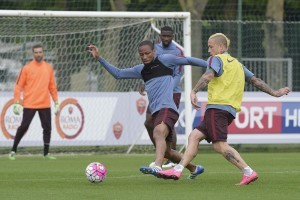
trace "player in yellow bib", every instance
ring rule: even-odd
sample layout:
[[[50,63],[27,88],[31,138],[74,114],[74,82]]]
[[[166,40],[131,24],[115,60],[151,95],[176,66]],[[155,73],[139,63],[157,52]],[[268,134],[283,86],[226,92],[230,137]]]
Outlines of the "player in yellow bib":
[[[222,33],[217,33],[210,36],[208,40],[208,50],[211,56],[208,60],[208,64],[207,71],[203,74],[198,82],[191,92],[190,96],[193,106],[197,109],[199,109],[196,93],[208,86],[208,101],[203,121],[201,121],[200,125],[193,130],[189,136],[187,148],[179,164],[168,170],[160,171],[157,176],[161,178],[179,180],[183,170],[187,163],[191,162],[198,152],[198,145],[204,139],[212,143],[214,150],[219,153],[232,164],[242,171],[242,180],[236,185],[246,185],[258,179],[258,174],[247,164],[236,150],[227,143],[228,126],[231,124],[240,108],[244,91],[245,81],[250,83],[260,90],[274,97],[280,97],[289,93],[291,91],[287,86],[278,90],[274,90],[262,80],[258,78],[237,60],[228,53],[228,49],[231,41]]]

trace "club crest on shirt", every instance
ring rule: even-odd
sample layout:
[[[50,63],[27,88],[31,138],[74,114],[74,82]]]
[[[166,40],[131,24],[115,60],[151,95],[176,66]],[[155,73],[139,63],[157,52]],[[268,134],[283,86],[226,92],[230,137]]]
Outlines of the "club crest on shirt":
[[[141,115],[144,113],[147,105],[147,103],[145,99],[141,97],[142,98],[140,98],[136,101],[136,105],[138,113]]]
[[[118,122],[114,124],[113,126],[113,130],[114,136],[117,138],[115,139],[119,139],[121,137],[123,129],[123,125],[119,122]]]

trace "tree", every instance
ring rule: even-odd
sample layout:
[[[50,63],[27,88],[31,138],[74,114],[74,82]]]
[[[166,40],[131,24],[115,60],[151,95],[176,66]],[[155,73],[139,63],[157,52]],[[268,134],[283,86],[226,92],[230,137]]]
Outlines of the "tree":
[[[179,2],[183,11],[187,11],[191,13],[191,18],[194,20],[201,20],[202,17],[204,13],[208,0],[179,0]],[[203,53],[203,46],[206,47],[207,45],[206,43],[202,44],[202,27],[200,26],[192,26],[192,34],[191,36],[193,41],[192,44],[192,54],[196,57],[202,57]],[[199,78],[199,74],[201,74],[203,69],[199,68],[192,68],[192,77],[193,83],[192,81],[193,86],[197,82]]]
[[[124,1],[125,0],[110,0],[110,4],[111,4],[112,11],[126,11],[127,9],[127,7]]]
[[[268,0],[266,13],[266,17],[268,21],[265,25],[265,35],[264,42],[265,52],[266,58],[284,58],[284,38],[283,23],[282,23],[284,15],[284,0]],[[268,84],[275,88],[279,88],[287,83],[282,82],[284,75],[282,72],[282,68],[283,62],[275,62],[277,63],[271,62],[273,63],[268,63],[267,67],[267,71],[268,75],[267,80],[274,80]],[[274,79],[275,76],[275,81]]]

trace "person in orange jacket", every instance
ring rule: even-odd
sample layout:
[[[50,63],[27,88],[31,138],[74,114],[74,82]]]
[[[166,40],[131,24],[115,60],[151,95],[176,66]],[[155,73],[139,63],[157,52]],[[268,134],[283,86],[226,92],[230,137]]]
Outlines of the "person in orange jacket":
[[[15,84],[14,93],[14,101],[13,112],[18,116],[23,109],[23,115],[21,125],[18,127],[14,141],[13,146],[9,155],[9,160],[15,160],[15,154],[16,154],[18,145],[23,137],[27,131],[34,116],[36,112],[38,112],[43,130],[44,152],[44,159],[57,159],[49,154],[49,150],[51,135],[51,113],[50,94],[55,104],[55,114],[59,114],[59,107],[57,89],[54,74],[53,67],[48,63],[44,59],[44,53],[42,44],[37,44],[32,47],[33,55],[33,60],[24,66],[21,70]],[[23,91],[23,99],[21,102],[21,94]]]

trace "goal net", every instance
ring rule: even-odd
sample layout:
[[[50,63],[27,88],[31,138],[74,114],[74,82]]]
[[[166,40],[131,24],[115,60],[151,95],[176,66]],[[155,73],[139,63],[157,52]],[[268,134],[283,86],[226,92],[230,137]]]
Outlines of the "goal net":
[[[53,146],[129,146],[133,144],[151,144],[149,139],[142,136],[145,131],[143,124],[145,119],[145,108],[147,104],[147,97],[138,94],[137,89],[141,81],[136,79],[116,80],[97,62],[92,58],[86,50],[88,44],[93,43],[98,46],[102,57],[119,68],[126,68],[141,63],[137,50],[138,44],[144,40],[151,40],[159,43],[159,31],[162,26],[169,26],[173,28],[175,36],[174,40],[180,45],[184,46],[185,55],[190,55],[190,17],[189,13],[181,12],[174,13],[102,12],[17,11],[1,11],[0,22],[0,83],[1,91],[5,91],[4,99],[1,97],[1,107],[2,113],[1,125],[3,133],[0,137],[0,144],[7,146],[11,145],[17,128],[22,116],[14,116],[10,102],[13,95],[14,83],[19,72],[23,65],[32,59],[32,44],[42,43],[44,47],[45,60],[53,65],[62,109],[60,116],[53,117],[52,138],[51,142]],[[19,145],[28,146],[37,146],[42,144],[41,129],[38,117],[34,117],[33,124]],[[190,76],[189,68],[185,68],[185,76]],[[185,87],[191,87],[189,82]],[[191,128],[186,131],[190,132]]]

